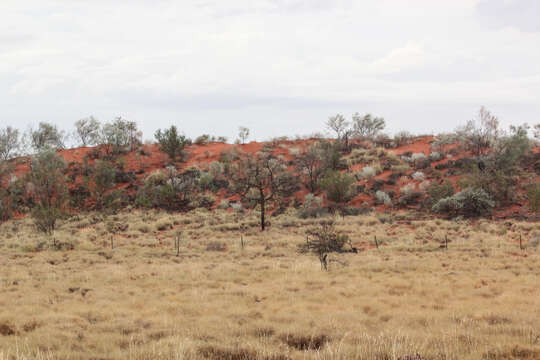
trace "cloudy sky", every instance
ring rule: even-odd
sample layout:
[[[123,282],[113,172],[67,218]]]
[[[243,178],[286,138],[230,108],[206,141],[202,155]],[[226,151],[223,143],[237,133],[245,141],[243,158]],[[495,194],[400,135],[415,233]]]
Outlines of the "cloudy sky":
[[[327,117],[339,112],[349,117],[354,111],[386,117],[390,133],[404,129],[417,133],[436,132],[453,129],[473,117],[481,105],[487,106],[505,125],[525,122],[540,123],[540,1],[534,0],[216,0],[0,0],[0,125],[23,128],[47,120],[68,129],[76,119],[92,115],[105,122],[119,116],[137,121],[147,139],[159,128],[175,124],[191,137],[204,133],[235,137],[239,125],[250,127],[255,138],[264,139],[280,135],[307,134],[323,130]]]

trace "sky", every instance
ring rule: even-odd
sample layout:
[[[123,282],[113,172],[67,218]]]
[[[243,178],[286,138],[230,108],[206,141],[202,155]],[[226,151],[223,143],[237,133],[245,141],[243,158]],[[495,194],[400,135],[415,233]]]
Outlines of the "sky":
[[[418,134],[450,131],[474,117],[481,105],[485,106],[501,120],[502,125],[540,123],[540,1],[533,0],[248,0],[0,0],[0,127],[11,126],[23,129],[47,120],[69,131],[76,120],[92,115],[105,123],[119,116],[137,122],[146,139],[152,139],[155,130],[174,124],[192,138],[204,133],[236,139],[239,125],[251,128],[252,139],[263,140],[278,136],[305,135],[322,131],[328,117],[340,112],[349,119],[354,112],[369,113],[386,118],[389,133],[405,130]]]

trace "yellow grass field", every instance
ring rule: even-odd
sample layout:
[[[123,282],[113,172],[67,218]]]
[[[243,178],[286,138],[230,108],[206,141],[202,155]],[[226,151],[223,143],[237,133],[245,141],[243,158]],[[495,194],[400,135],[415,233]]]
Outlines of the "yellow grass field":
[[[316,255],[297,253],[297,246],[305,241],[305,231],[318,223],[317,219],[301,220],[289,213],[270,218],[271,228],[262,234],[258,229],[256,214],[244,216],[218,211],[212,213],[200,210],[187,214],[132,211],[106,217],[94,213],[74,217],[61,223],[54,237],[62,250],[49,249],[51,240],[36,232],[29,217],[0,224],[0,359],[224,359],[239,360],[262,359],[377,359],[381,360],[460,359],[540,359],[540,248],[534,246],[540,233],[540,224],[523,222],[415,220],[413,215],[368,215],[335,219],[337,228],[347,233],[361,250],[357,253],[330,254],[329,272],[322,271]],[[175,236],[181,230],[179,257],[174,247]],[[447,250],[440,247],[446,234],[451,241]],[[374,235],[382,245],[377,249],[373,247]],[[518,248],[520,234],[525,250]],[[240,245],[241,232],[245,242],[244,249]],[[111,232],[115,232],[111,249]]]

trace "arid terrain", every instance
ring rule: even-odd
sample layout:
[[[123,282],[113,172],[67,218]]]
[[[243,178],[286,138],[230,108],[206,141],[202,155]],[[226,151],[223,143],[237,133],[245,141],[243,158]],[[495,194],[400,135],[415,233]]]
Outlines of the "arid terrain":
[[[540,359],[540,251],[538,247],[540,224],[533,222],[418,220],[417,215],[405,212],[336,218],[336,228],[348,234],[359,253],[330,254],[329,271],[322,271],[315,255],[297,253],[297,246],[305,241],[305,229],[317,225],[320,219],[300,219],[287,213],[271,218],[272,227],[264,233],[259,231],[256,213],[241,216],[233,212],[198,210],[186,214],[133,210],[107,216],[96,213],[75,216],[61,224],[54,235],[59,251],[39,251],[48,240],[35,230],[29,217],[4,223],[0,227],[0,359],[386,359]],[[174,240],[181,231],[178,257]],[[112,247],[109,229],[116,227]],[[448,235],[448,250],[443,246]]]

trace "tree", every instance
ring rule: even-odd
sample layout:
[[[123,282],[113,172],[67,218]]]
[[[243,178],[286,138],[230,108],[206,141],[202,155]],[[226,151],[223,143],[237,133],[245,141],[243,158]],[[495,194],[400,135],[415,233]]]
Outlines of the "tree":
[[[494,143],[500,135],[498,118],[489,112],[486,108],[482,106],[479,111],[478,115],[476,119],[469,120],[465,126],[457,130],[456,132],[460,141],[466,149],[472,152],[474,156],[479,156],[485,153]]]
[[[519,126],[510,126],[510,135],[501,138],[493,144],[493,151],[489,157],[489,162],[495,170],[509,170],[516,167],[530,150],[531,146],[531,142],[528,136],[529,125],[524,124]]]
[[[101,145],[105,145],[110,151],[111,155],[118,155],[123,149],[132,150],[136,144],[140,144],[139,135],[137,128],[137,124],[133,121],[129,121],[118,116],[113,122],[104,124],[101,131],[100,141]]]
[[[335,116],[332,116],[327,120],[326,125],[328,129],[336,133],[336,138],[340,141],[346,132],[350,124],[346,120],[344,116],[340,114],[336,114]]]
[[[319,187],[319,182],[326,170],[324,153],[320,146],[314,144],[303,150],[302,152],[295,156],[295,166],[298,173],[303,184],[309,189],[311,193],[315,193]]]
[[[189,144],[189,140],[183,135],[178,134],[177,128],[173,124],[170,128],[163,131],[160,129],[156,131],[155,136],[160,145],[160,149],[169,156],[171,163],[174,163],[177,157],[180,156],[185,146]]]
[[[19,130],[13,128],[9,126],[4,129],[0,129],[0,159],[5,161],[11,158],[18,156],[18,152],[20,149],[19,134]]]
[[[356,137],[360,139],[371,139],[374,137],[384,129],[386,125],[384,118],[380,117],[373,117],[370,113],[363,116],[358,113],[353,114],[352,119],[353,132]]]
[[[355,195],[352,185],[356,182],[354,176],[337,171],[328,171],[320,182],[321,188],[325,191],[327,200],[329,200],[336,207],[343,209],[344,205],[353,198]]]
[[[48,148],[53,149],[62,149],[65,147],[64,144],[65,135],[63,131],[59,130],[56,125],[51,124],[44,122],[40,122],[37,130],[30,129],[29,134],[32,147],[38,152],[41,152]]]
[[[239,137],[243,145],[245,143],[249,136],[250,132],[250,130],[246,127],[240,126],[239,129]]]
[[[93,146],[99,144],[100,131],[101,125],[99,121],[92,116],[81,119],[75,122],[75,127],[76,129],[74,135],[80,142],[81,145],[85,147],[88,146]]]
[[[54,150],[48,149],[32,157],[31,170],[29,174],[29,180],[31,184],[31,196],[35,204],[32,212],[32,216],[38,229],[48,234],[52,234],[55,228],[57,220],[62,217],[65,211],[67,196],[67,187],[63,171],[66,167],[65,161]]]
[[[540,124],[535,124],[537,125],[534,125],[533,129],[533,133],[534,137],[538,140],[540,140]]]
[[[268,152],[261,152],[254,154],[247,154],[241,155],[239,161],[233,164],[234,168],[232,172],[231,184],[233,191],[239,194],[245,198],[256,203],[260,206],[260,220],[261,230],[264,231],[266,226],[265,216],[268,203],[279,204],[281,200],[293,194],[297,189],[297,180],[293,175],[287,172],[285,163]]]

